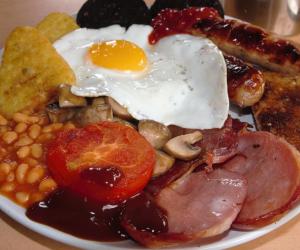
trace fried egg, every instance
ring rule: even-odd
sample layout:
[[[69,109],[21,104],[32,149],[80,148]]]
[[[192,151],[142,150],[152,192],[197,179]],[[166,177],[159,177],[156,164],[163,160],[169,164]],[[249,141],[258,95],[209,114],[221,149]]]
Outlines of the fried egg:
[[[153,120],[166,125],[175,125],[186,128],[201,129],[218,128],[222,127],[228,115],[229,103],[227,91],[226,68],[225,62],[222,54],[210,40],[185,34],[169,36],[162,39],[155,45],[148,44],[148,36],[152,30],[151,26],[141,25],[132,25],[127,30],[117,25],[107,27],[96,30],[83,28],[73,31],[54,43],[56,49],[64,58],[75,72],[77,83],[71,90],[75,95],[88,97],[109,96],[125,107],[132,116],[138,120],[147,119]]]

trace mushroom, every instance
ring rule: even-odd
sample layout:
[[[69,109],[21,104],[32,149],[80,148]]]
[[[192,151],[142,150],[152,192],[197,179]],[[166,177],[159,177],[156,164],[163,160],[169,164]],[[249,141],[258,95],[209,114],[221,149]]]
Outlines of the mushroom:
[[[101,105],[93,105],[85,107],[80,109],[78,113],[76,114],[75,119],[81,126],[84,126],[88,124],[100,122],[101,121],[112,120],[113,118],[112,110],[110,106],[105,104]]]
[[[112,109],[114,115],[125,120],[131,120],[132,118],[132,117],[129,113],[126,108],[121,105],[112,98],[110,97],[106,97],[106,103],[110,105]]]
[[[170,131],[167,126],[151,120],[141,120],[138,125],[138,129],[139,133],[145,137],[146,139],[154,148],[159,149],[163,147],[167,141],[171,139],[172,135]]]
[[[83,107],[87,105],[87,102],[85,98],[83,97],[77,96],[71,93],[71,86],[66,84],[61,84],[59,87],[59,106],[63,108],[68,107]]]
[[[170,169],[173,165],[175,161],[175,159],[164,152],[159,150],[156,150],[156,161],[153,172],[152,177],[156,177],[163,174]]]
[[[60,108],[58,103],[53,103],[46,106],[46,112],[51,123],[63,123],[71,120],[75,115],[77,111],[77,108]]]
[[[95,106],[102,105],[106,104],[105,98],[103,97],[95,97],[97,98],[93,98],[92,102],[92,106]]]
[[[202,133],[199,131],[195,131],[195,132],[188,134],[181,135],[173,138],[166,143],[163,148],[165,152],[176,158],[183,160],[190,160],[195,158],[200,154],[201,150],[202,149],[196,146],[193,146],[193,144],[201,140],[202,138]]]

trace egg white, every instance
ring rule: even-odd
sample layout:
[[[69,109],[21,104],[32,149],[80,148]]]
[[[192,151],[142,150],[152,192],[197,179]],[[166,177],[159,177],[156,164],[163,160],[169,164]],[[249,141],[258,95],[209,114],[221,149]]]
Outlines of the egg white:
[[[210,40],[189,35],[180,35],[170,36],[162,39],[154,46],[149,45],[148,36],[152,30],[151,26],[141,25],[132,25],[127,31],[116,24],[99,30],[85,29],[79,29],[66,35],[53,45],[69,64],[76,74],[77,86],[72,86],[72,91],[75,95],[93,97],[106,95],[114,98],[117,102],[126,107],[131,115],[138,120],[149,119],[168,125],[175,125],[187,128],[209,129],[222,127],[228,115],[229,103],[227,92],[226,71],[226,65],[222,54]],[[101,68],[92,64],[87,58],[87,51],[92,44],[100,41],[119,40],[126,40],[134,43],[144,50],[147,56],[149,66],[142,72],[119,71]]]

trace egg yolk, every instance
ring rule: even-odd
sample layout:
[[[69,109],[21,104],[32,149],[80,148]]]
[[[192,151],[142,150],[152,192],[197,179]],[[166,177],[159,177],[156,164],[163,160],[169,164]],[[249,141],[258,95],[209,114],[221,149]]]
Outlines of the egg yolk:
[[[144,70],[147,66],[147,58],[145,52],[140,47],[133,43],[125,40],[114,40],[110,41],[107,41],[94,44],[90,47],[88,52],[91,61],[95,65],[106,68],[115,70],[128,71],[140,71]]]

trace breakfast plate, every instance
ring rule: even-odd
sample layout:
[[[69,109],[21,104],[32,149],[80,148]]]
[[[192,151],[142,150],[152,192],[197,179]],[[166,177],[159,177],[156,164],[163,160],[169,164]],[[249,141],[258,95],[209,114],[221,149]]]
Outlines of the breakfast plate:
[[[30,220],[26,215],[26,210],[9,199],[4,196],[0,195],[0,209],[10,217],[27,228],[52,239],[68,245],[85,249],[97,250],[101,249],[105,250],[126,249],[146,249],[131,241],[109,242],[97,242],[78,238],[45,225]],[[262,236],[274,230],[290,221],[300,213],[300,204],[292,209],[278,221],[262,228],[252,231],[240,231],[232,229],[227,233],[217,239],[208,242],[186,245],[183,247],[187,250],[192,250],[196,249],[200,250],[225,249],[240,245]],[[237,118],[242,121],[250,124],[254,127],[254,123],[252,115],[250,112],[242,112],[238,107],[231,107],[230,114],[233,118]],[[1,56],[4,50],[0,50],[0,58]],[[182,249],[182,246],[181,246],[176,249]]]
[[[14,220],[23,225],[27,228],[52,239],[66,244],[84,249],[118,249],[145,249],[145,248],[139,245],[134,243],[134,241],[130,241],[128,240],[124,241],[112,242],[100,242],[91,240],[81,239],[81,238],[58,230],[52,227],[33,221],[29,219],[30,215],[30,209],[28,210],[18,205],[11,200],[7,198],[4,196],[0,195],[0,209]],[[266,234],[274,230],[282,225],[286,223],[295,217],[300,213],[300,205],[294,207],[287,212],[279,219],[275,222],[268,225],[252,231],[245,231],[232,229],[228,230],[229,226],[226,228],[227,230],[224,229],[221,233],[225,231],[226,232],[214,238],[209,238],[201,241],[193,242],[192,244],[188,244],[182,245],[179,247],[172,248],[175,249],[185,249],[189,250],[196,249],[225,249],[240,245],[246,242],[250,241]],[[81,167],[81,162],[77,163],[77,165],[73,162],[71,160],[71,163],[74,163],[72,166],[69,164],[70,165],[64,164],[63,167],[57,159],[56,154],[52,154],[59,151],[58,147],[59,148],[63,148],[63,152],[68,152],[68,149],[64,148],[62,141],[64,141],[65,137],[59,137],[65,133],[63,132],[58,136],[50,146],[48,144],[47,151],[47,157],[50,155],[51,157],[47,158],[47,163],[47,165],[51,172],[53,179],[57,180],[55,177],[55,170],[54,173],[52,168],[55,161],[55,166],[59,168],[58,173],[60,169],[66,167],[66,168],[70,168],[69,170],[75,167],[75,171],[76,170]],[[250,109],[245,109],[242,111],[238,108],[234,106],[231,106],[229,114],[234,118],[236,118],[243,122],[247,122],[248,124],[252,125],[252,130],[255,130],[255,126],[253,118]],[[55,222],[56,219],[60,224],[59,219],[62,223],[61,224],[65,223],[64,222],[63,218],[59,212],[58,216],[54,217],[49,216],[43,216],[40,218],[48,218],[48,219],[51,223],[53,217]],[[224,177],[225,183],[226,181],[225,185],[229,183],[230,181],[230,185],[237,187],[241,187],[242,183],[246,183],[245,179],[237,185],[235,181],[232,185],[231,179],[227,179],[230,177]],[[93,216],[88,218],[89,221],[93,221],[96,224],[100,224],[102,223],[98,223],[97,217],[95,216],[95,212],[91,210],[92,214],[89,210],[89,213]],[[208,196],[213,200],[214,205],[214,207],[219,208],[223,206],[218,204],[221,204],[219,203],[214,203],[217,200],[213,192],[212,193],[213,195]],[[102,166],[98,167],[96,164],[94,168],[83,169],[86,170],[90,170],[88,171],[82,173],[85,174],[92,174],[88,172],[92,172],[91,170],[95,170],[100,171]],[[83,134],[82,138],[97,138],[98,134],[92,134],[94,136],[89,136],[90,134]],[[250,146],[255,149],[260,148],[257,150],[261,151],[260,144],[256,144],[252,142]],[[125,218],[123,212],[126,211],[126,207],[121,213],[123,217],[122,218],[122,219],[126,218],[122,222],[126,222],[130,221],[130,216],[129,219],[126,216]],[[71,188],[77,187],[75,188],[80,187],[82,186],[77,184],[81,182],[75,183],[70,183],[73,184],[67,187],[73,187]],[[224,68],[220,68],[219,72],[223,73],[223,79],[226,79],[226,72],[225,70],[220,70]],[[232,203],[237,206],[241,206],[242,202],[237,200]],[[211,213],[219,218],[221,214],[213,210]],[[147,158],[148,159],[153,159],[152,166],[154,166],[154,160],[155,160],[153,147],[151,148],[153,152],[153,157]],[[204,210],[205,210],[210,212],[205,202],[201,201],[201,205],[205,203]],[[104,98],[115,98],[114,96],[110,96],[102,93],[100,96],[107,96]],[[132,130],[132,128],[129,129],[128,127],[124,126],[124,124],[122,124],[112,126],[123,126],[123,129],[127,129]],[[269,181],[268,183],[271,187],[272,190],[273,188],[273,183],[277,183],[274,181]],[[83,180],[87,182],[92,179],[89,179],[84,177],[88,176],[82,175]],[[66,130],[66,136],[70,131],[75,136],[74,130]],[[218,180],[216,181],[222,185],[223,185],[222,179],[220,182],[219,179],[214,179],[212,178],[213,181]],[[46,203],[40,203],[39,205],[43,210],[46,206],[48,209],[47,205],[44,206],[42,205]],[[86,94],[81,96],[87,96],[90,97],[99,96],[98,92],[97,95],[88,95]],[[92,193],[96,195],[101,195],[101,192],[92,192],[87,195],[89,195]],[[123,200],[128,198],[127,203],[131,203],[129,197],[133,197],[132,196],[128,196],[123,199]],[[202,219],[198,219],[196,222],[197,225],[202,223]],[[121,103],[121,105],[123,105],[128,108],[128,112],[131,108],[125,104],[126,103]],[[227,111],[226,116],[223,118],[226,119],[228,115],[228,100],[227,103]],[[240,195],[241,194],[233,193],[234,198],[235,197],[239,197]],[[117,138],[118,141],[120,139],[119,134],[115,134],[117,135],[113,135]],[[71,152],[75,154],[75,157],[77,157],[81,160],[80,156],[76,155],[77,151],[74,153],[73,151]],[[92,230],[95,232],[99,235],[103,235],[97,230]],[[271,163],[271,171],[275,171],[272,165],[274,163]],[[100,128],[101,124],[101,123],[97,124],[94,124],[95,128],[99,125]],[[204,171],[200,171],[203,172],[199,174],[203,173],[208,176],[211,173],[205,173]],[[14,116],[14,118],[13,118],[15,122],[20,122]],[[227,200],[224,198],[218,200],[224,202]],[[46,120],[45,123],[42,122],[38,124],[44,124],[48,125],[47,121]],[[195,177],[198,173],[195,171],[190,175],[194,174]],[[178,217],[185,217],[178,213],[178,210],[175,209],[177,213],[177,214],[181,215]],[[156,234],[155,230],[151,229],[151,233]],[[140,131],[140,137],[144,140],[146,139],[141,136],[142,135],[143,135]],[[223,62],[223,57],[221,53],[219,53],[219,54],[222,59],[221,61]],[[84,194],[86,198],[84,199],[88,200],[89,197],[85,194],[81,193]],[[225,88],[224,87],[223,92],[227,92],[227,88]],[[122,224],[123,227],[127,229],[126,224]],[[3,51],[0,50],[0,61],[1,59],[1,55]],[[83,129],[87,128],[85,127],[83,128],[75,128],[79,130],[76,131]],[[65,186],[60,183],[61,182],[56,182],[63,187]],[[243,153],[240,151],[237,151],[241,154],[236,154],[239,156]],[[48,196],[50,197],[46,199],[52,200],[52,196]],[[256,155],[254,155],[255,157],[255,165],[259,165],[257,164],[256,163]],[[47,129],[46,131],[43,127],[43,132],[47,133]],[[195,126],[195,127],[199,128],[202,126],[199,125]],[[72,140],[75,141],[76,137],[72,137]],[[67,212],[69,215],[70,207],[69,209],[68,207]],[[189,89],[191,92],[195,89],[191,88]],[[98,141],[98,143],[102,143],[102,139]],[[43,150],[41,154],[40,153],[40,159],[43,154]],[[96,203],[98,209],[100,203]],[[75,207],[81,207],[79,206],[73,205],[72,208]],[[127,231],[131,236],[135,239],[135,237]],[[199,100],[200,99],[195,99],[198,104]],[[178,125],[175,123],[170,122],[169,124],[173,124]],[[108,170],[108,168],[106,165],[102,167],[105,169],[105,166]],[[246,196],[246,189],[244,189],[244,193]],[[151,216],[150,219],[155,218],[155,216]],[[17,180],[20,182],[19,183],[23,184],[24,182]],[[71,217],[72,222],[74,221],[73,217],[75,216]],[[13,91],[12,91],[13,95],[17,92]],[[145,104],[145,101],[141,101],[141,103]],[[184,126],[185,125],[183,123],[182,127],[189,128]],[[213,128],[217,126],[211,126],[213,127],[207,127],[209,128]],[[261,164],[261,166],[265,167],[265,164]],[[108,184],[113,186],[109,186],[114,188],[113,184]],[[114,200],[109,200],[109,202],[114,202]],[[78,228],[83,228],[80,225],[79,224]],[[137,229],[142,231],[145,229],[143,228],[141,229]],[[96,52],[93,49],[91,53],[92,53]],[[151,115],[148,119],[152,120]],[[103,203],[106,204],[115,204],[113,203]],[[117,123],[112,123],[109,121],[111,124],[119,124]],[[63,125],[65,124],[60,124],[62,129]],[[199,193],[197,188],[193,190],[195,190]],[[82,95],[78,94],[77,98]],[[101,147],[96,148],[100,150],[101,150]],[[55,47],[57,51],[59,51],[57,47]],[[23,115],[27,116],[27,113],[23,114]],[[204,118],[200,115],[196,116]],[[33,116],[32,116],[31,118],[38,118]],[[143,120],[143,118],[141,118],[137,120]],[[208,166],[212,163],[208,162]],[[32,164],[36,169],[36,165]],[[146,217],[149,218],[147,212]],[[37,121],[31,123],[37,123],[38,119],[37,120]],[[280,150],[277,150],[277,155]],[[20,158],[20,159],[24,157],[17,156]],[[280,178],[282,178],[282,175],[279,175]],[[144,162],[143,166],[148,164],[146,164]],[[233,172],[227,171],[231,174]],[[109,183],[105,181],[106,185]],[[183,76],[185,72],[186,71],[183,71]],[[28,184],[29,183],[31,182],[27,180]],[[194,63],[195,66],[198,63]],[[26,71],[25,73],[31,73]],[[191,122],[191,119],[187,120]],[[50,138],[49,140],[54,137],[49,137]],[[41,143],[41,141],[38,141],[38,143]],[[220,170],[216,169],[216,172]],[[124,172],[120,172],[121,175]],[[207,180],[211,180],[208,177]],[[32,200],[36,201],[36,198]],[[63,202],[66,204],[69,202]],[[136,216],[136,213],[134,213],[134,216]],[[110,216],[109,214],[110,218],[112,218],[111,214]],[[208,237],[209,235],[210,234],[205,235]],[[226,87],[227,85],[225,84],[223,87],[225,86]],[[148,117],[149,116],[142,116],[144,117]],[[226,125],[224,128],[227,129]],[[95,184],[96,182],[95,183],[91,182],[90,183]],[[26,134],[28,132],[25,132],[25,136]],[[183,159],[178,157],[178,159]],[[128,182],[127,184],[126,188],[127,186],[128,188]],[[77,221],[76,219],[77,217],[76,216],[75,221]],[[72,228],[77,228],[73,226]],[[45,142],[43,141],[42,141],[43,144]],[[52,146],[52,151],[51,152],[51,148]],[[213,163],[217,163],[218,162],[213,162]],[[94,171],[93,171],[94,174],[96,172]],[[200,192],[203,193],[207,193],[205,192]],[[143,244],[143,241],[140,242]],[[7,102],[5,103],[9,103],[11,102]],[[93,104],[89,104],[87,105],[91,105]],[[8,128],[8,132],[10,131]],[[84,141],[80,141],[81,143]],[[182,160],[186,160],[188,159],[184,159]],[[113,163],[111,163],[112,165],[113,167]],[[89,165],[87,166],[91,166],[93,165]],[[150,179],[151,175],[149,175]],[[210,191],[213,189],[209,189]],[[183,203],[181,204],[185,204],[187,203]],[[205,120],[206,122],[206,119],[202,119]],[[16,142],[14,145],[17,144]],[[247,154],[246,157],[244,158],[247,158]],[[102,184],[101,182],[98,183]],[[231,206],[227,206],[230,207],[231,209]],[[224,82],[226,83],[226,80]],[[133,117],[135,117],[134,114]],[[105,122],[102,123],[105,124]],[[55,150],[53,150],[54,147]],[[91,164],[90,161],[89,164]],[[21,164],[18,167],[19,170],[19,167]],[[257,194],[257,192],[254,193]],[[112,198],[112,196],[109,197]],[[200,63],[203,64],[205,63]],[[223,65],[224,67],[224,62]],[[181,94],[183,93],[182,91]],[[181,105],[176,105],[179,106]],[[18,113],[13,113],[16,114]],[[13,126],[15,125],[10,125]],[[16,147],[18,146],[13,146]],[[139,147],[142,148],[144,147]],[[95,152],[97,151],[92,151]],[[240,165],[243,166],[245,165]],[[18,175],[17,178],[18,180]],[[98,177],[100,176],[95,176]],[[202,182],[197,182],[200,183]],[[249,195],[250,191],[248,194]],[[104,200],[99,200],[102,201]],[[69,203],[72,204],[74,203]],[[200,214],[202,213],[197,213]],[[194,221],[194,216],[193,219]],[[200,218],[202,217],[197,217]],[[38,221],[40,220],[35,220]],[[161,231],[156,231],[159,232]],[[171,232],[173,231],[168,231]]]

